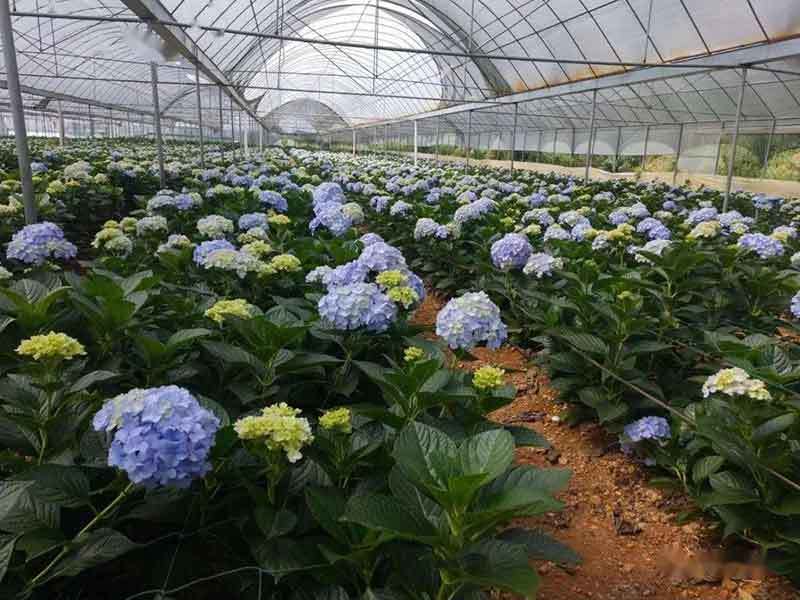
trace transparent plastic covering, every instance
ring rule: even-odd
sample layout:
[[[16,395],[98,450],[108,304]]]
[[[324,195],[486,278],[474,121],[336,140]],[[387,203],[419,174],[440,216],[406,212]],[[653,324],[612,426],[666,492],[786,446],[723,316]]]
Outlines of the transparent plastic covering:
[[[164,117],[176,126],[197,124],[197,75],[205,126],[211,134],[236,127],[241,111],[275,131],[319,134],[411,117],[424,118],[446,108],[452,112],[438,130],[465,137],[468,117],[457,110],[472,109],[472,132],[480,145],[510,145],[514,106],[501,100],[518,98],[518,143],[530,146],[536,132],[550,132],[538,140],[546,145],[555,139],[557,152],[570,141],[555,131],[574,131],[579,149],[582,130],[589,130],[592,112],[591,82],[599,82],[594,125],[602,129],[653,127],[680,124],[718,128],[735,119],[742,71],[733,67],[745,60],[750,66],[742,104],[742,120],[769,128],[800,116],[800,2],[796,0],[224,0],[16,0],[12,15],[20,75],[27,108],[46,111],[54,101],[70,113],[102,115],[144,125],[152,119],[151,62],[158,66],[160,108]],[[706,57],[708,69],[673,69],[658,66],[679,61],[695,64]],[[380,138],[379,125],[362,138]]]

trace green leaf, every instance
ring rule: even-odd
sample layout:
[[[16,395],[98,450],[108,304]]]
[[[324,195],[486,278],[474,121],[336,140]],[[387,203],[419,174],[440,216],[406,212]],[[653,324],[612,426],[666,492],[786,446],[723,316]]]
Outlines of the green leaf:
[[[81,377],[68,389],[68,393],[71,394],[85,390],[98,383],[109,380],[118,376],[115,372],[103,370],[97,370],[86,374]]]
[[[347,525],[340,520],[346,509],[346,500],[340,488],[313,486],[305,489],[306,500],[310,510],[320,527],[341,543],[345,544],[349,542],[348,538]]]
[[[657,341],[655,340],[642,340],[630,344],[626,349],[628,354],[649,354],[672,348],[672,344]]]
[[[328,567],[328,562],[320,553],[316,543],[309,540],[296,540],[285,538],[279,538],[271,540],[260,541],[252,546],[253,555],[260,566],[274,577],[278,582],[286,575],[319,567]]]
[[[514,437],[514,441],[517,447],[527,447],[550,448],[551,444],[547,439],[535,430],[531,428],[522,426],[507,425],[503,427]]]
[[[290,533],[297,523],[297,518],[291,511],[284,509],[276,509],[268,504],[255,507],[254,516],[257,524],[268,540],[276,538]]]
[[[209,353],[218,358],[224,362],[234,364],[244,364],[253,368],[256,373],[263,374],[266,372],[266,367],[260,359],[245,350],[233,345],[222,342],[210,341],[206,341],[201,344]]]
[[[692,471],[692,478],[695,483],[698,483],[704,480],[714,473],[718,471],[725,462],[725,458],[717,455],[707,456],[700,459],[694,464]]]
[[[74,576],[88,569],[108,562],[138,547],[138,545],[119,532],[109,528],[100,528],[75,539],[72,544],[72,549],[64,556],[48,579],[64,576]]]
[[[425,542],[434,541],[437,536],[437,530],[422,515],[412,511],[393,497],[377,494],[353,496],[348,502],[342,520],[359,524],[372,529],[377,529],[398,537]]]
[[[510,433],[501,429],[495,429],[472,436],[463,442],[459,448],[458,455],[461,472],[466,475],[485,475],[484,482],[492,481],[508,469],[514,458],[514,439]]]
[[[511,528],[504,531],[500,534],[499,538],[507,542],[524,547],[530,560],[546,560],[561,564],[577,565],[582,562],[580,556],[570,548],[541,531],[536,529]]]
[[[181,330],[175,333],[167,340],[166,345],[169,349],[174,349],[182,345],[190,343],[198,339],[212,335],[213,331],[203,328],[194,328]]]
[[[20,536],[16,535],[17,536],[4,536],[0,537],[0,582],[1,584],[6,574],[12,558],[16,543]]]
[[[609,351],[607,344],[601,339],[591,334],[580,332],[559,332],[558,336],[565,340],[569,344],[578,349],[584,352],[599,355],[606,355]]]
[[[526,550],[520,546],[496,539],[494,540],[485,540],[471,547],[461,559],[462,568],[465,572],[464,579],[468,582],[485,587],[502,589],[527,598],[534,598],[538,589],[539,579],[537,572],[530,566]]]
[[[731,471],[723,471],[709,475],[709,481],[714,492],[701,498],[701,503],[706,506],[733,504],[742,504],[756,502],[758,499],[758,495],[748,478],[738,473]]]
[[[555,469],[541,470],[523,464],[510,470],[483,489],[475,507],[476,511],[490,513],[514,513],[518,516],[528,515],[530,516],[559,509],[563,505],[552,497],[567,485],[572,472],[565,469]]]
[[[395,442],[393,454],[399,468],[407,478],[416,483],[433,490],[443,490],[447,488],[447,481],[455,469],[458,459],[458,449],[455,443],[444,433],[437,429],[414,421],[403,429]]]
[[[797,417],[797,413],[786,413],[768,420],[756,428],[752,433],[752,441],[759,442],[764,440],[791,427],[796,421]]]
[[[14,476],[10,481],[21,481],[30,482],[34,484],[30,491],[41,501],[67,507],[75,508],[88,504],[90,495],[90,486],[87,478],[79,467],[53,464],[45,464],[33,468],[28,471]]]

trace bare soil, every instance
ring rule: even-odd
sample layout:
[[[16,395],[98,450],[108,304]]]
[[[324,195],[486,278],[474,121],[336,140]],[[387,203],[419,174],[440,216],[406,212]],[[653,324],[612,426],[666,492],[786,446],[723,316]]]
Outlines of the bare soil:
[[[457,364],[461,368],[472,371],[486,364],[508,368],[508,381],[516,385],[518,392],[515,401],[492,415],[496,421],[530,427],[546,437],[552,445],[551,449],[520,448],[517,452],[518,461],[544,468],[561,467],[573,470],[569,487],[561,496],[565,509],[542,518],[525,520],[519,524],[542,529],[579,553],[583,560],[580,566],[568,569],[548,562],[537,566],[543,578],[538,600],[668,600],[684,598],[710,600],[799,600],[800,594],[785,580],[766,573],[741,545],[724,547],[712,523],[700,520],[680,523],[678,515],[692,508],[691,499],[679,492],[654,488],[647,483],[656,473],[618,451],[614,439],[596,424],[588,423],[576,427],[566,426],[561,417],[567,407],[560,403],[545,374],[531,363],[529,355],[517,348],[505,346],[496,351],[476,349],[473,353],[479,360]],[[430,294],[414,316],[415,323],[431,326],[445,299]]]

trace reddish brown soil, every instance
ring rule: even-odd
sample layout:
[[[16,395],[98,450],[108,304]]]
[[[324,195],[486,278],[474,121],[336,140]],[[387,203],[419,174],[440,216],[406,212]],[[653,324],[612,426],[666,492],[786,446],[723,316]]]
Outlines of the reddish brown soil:
[[[696,521],[680,524],[675,516],[691,507],[691,501],[681,493],[653,488],[647,482],[654,474],[616,449],[612,438],[594,423],[571,427],[560,421],[566,407],[558,402],[557,393],[549,387],[546,375],[532,365],[523,351],[512,347],[504,347],[495,352],[478,348],[473,353],[479,360],[457,365],[472,371],[485,363],[510,369],[509,380],[517,386],[518,394],[515,402],[491,415],[498,421],[531,427],[546,437],[552,445],[552,450],[524,448],[518,450],[518,460],[541,468],[559,467],[571,469],[573,474],[568,488],[561,496],[565,509],[536,520],[530,519],[520,524],[543,529],[578,552],[584,561],[579,567],[567,569],[550,563],[539,564],[542,582],[538,600],[669,600],[686,598],[708,600],[797,600],[800,596],[785,580],[765,574],[756,568],[739,568],[730,558],[732,550],[722,548],[711,523]],[[431,325],[444,301],[441,297],[429,296],[414,316],[417,323]]]

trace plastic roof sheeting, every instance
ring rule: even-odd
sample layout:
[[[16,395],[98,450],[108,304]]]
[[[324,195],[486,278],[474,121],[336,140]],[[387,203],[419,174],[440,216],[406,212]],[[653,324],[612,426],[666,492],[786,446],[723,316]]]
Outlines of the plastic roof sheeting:
[[[176,21],[195,25],[185,32],[247,98],[257,102],[259,115],[280,115],[284,127],[291,128],[290,111],[300,110],[297,123],[323,130],[412,115],[467,100],[488,100],[511,93],[548,89],[631,69],[620,65],[574,64],[569,60],[657,64],[800,37],[800,3],[796,0],[228,0],[160,0]],[[46,18],[47,13],[129,19],[135,16],[123,0],[16,0],[15,11],[43,15],[13,17],[21,81],[26,90],[37,95],[55,94],[121,110],[152,111],[149,61],[158,60],[160,105],[167,116],[187,120],[195,119],[194,66],[178,61],[177,53],[141,24]],[[735,119],[740,73],[734,70],[719,70],[599,91],[596,121],[598,127],[717,122]],[[744,119],[769,121],[800,116],[800,61],[796,58],[768,64],[772,72],[750,70],[743,105]],[[520,127],[539,130],[588,127],[592,96],[582,92],[520,104]],[[332,41],[486,55],[493,58],[418,54],[287,41],[205,30],[202,26]],[[512,109],[507,106],[476,111],[472,119],[475,130],[510,127]],[[204,84],[203,106],[212,112],[206,124],[218,123],[219,92]],[[322,104],[339,116],[309,121],[307,98]],[[507,60],[502,57],[530,57],[531,61]]]

